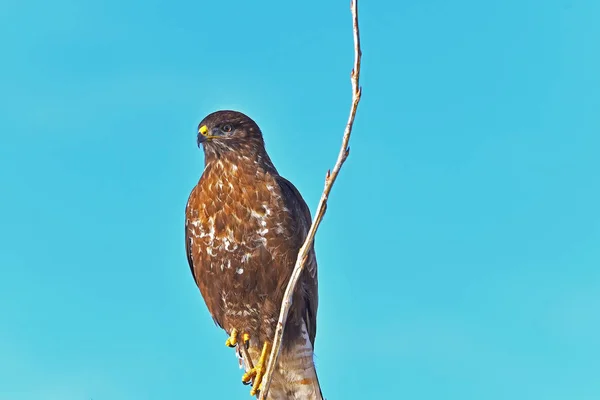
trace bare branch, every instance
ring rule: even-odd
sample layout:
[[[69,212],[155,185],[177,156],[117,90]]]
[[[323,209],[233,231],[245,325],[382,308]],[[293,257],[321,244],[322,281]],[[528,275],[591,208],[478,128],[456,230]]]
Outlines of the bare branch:
[[[253,363],[248,350],[244,343],[240,343],[238,342],[237,346],[240,353],[242,357],[242,359],[244,363],[244,367],[245,371],[248,371],[254,368]]]
[[[355,56],[353,69],[351,74],[352,96],[352,102],[349,116],[344,133],[341,148],[334,168],[327,172],[324,189],[318,205],[317,211],[305,241],[299,252],[295,266],[285,291],[272,347],[266,372],[263,378],[263,384],[259,399],[263,400],[267,398],[269,388],[280,351],[284,329],[292,302],[293,293],[303,270],[314,241],[315,235],[325,213],[329,194],[342,166],[349,155],[349,149],[348,145],[357,109],[361,96],[361,89],[359,85],[359,81],[361,62],[361,52],[358,19],[357,0],[351,0],[351,10],[353,21],[353,31]]]

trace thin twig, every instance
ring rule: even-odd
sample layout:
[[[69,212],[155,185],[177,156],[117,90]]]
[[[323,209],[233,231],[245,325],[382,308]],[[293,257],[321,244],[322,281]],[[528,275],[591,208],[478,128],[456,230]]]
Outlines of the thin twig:
[[[349,116],[344,133],[341,148],[333,170],[327,172],[324,189],[318,205],[317,211],[303,246],[300,248],[295,266],[285,291],[272,347],[266,372],[263,378],[263,386],[259,399],[263,400],[267,398],[269,388],[280,351],[284,328],[286,323],[296,285],[301,275],[313,244],[315,235],[325,213],[329,194],[342,166],[349,155],[349,149],[348,145],[357,109],[361,96],[361,90],[359,83],[361,60],[361,52],[358,19],[357,0],[351,0],[351,10],[353,21],[354,50],[355,54],[354,65],[351,75],[352,95],[352,102]]]
[[[241,354],[243,362],[244,362],[244,368],[246,372],[252,369],[253,369],[253,363],[248,350],[246,346],[242,341],[242,343],[238,342],[237,346]]]

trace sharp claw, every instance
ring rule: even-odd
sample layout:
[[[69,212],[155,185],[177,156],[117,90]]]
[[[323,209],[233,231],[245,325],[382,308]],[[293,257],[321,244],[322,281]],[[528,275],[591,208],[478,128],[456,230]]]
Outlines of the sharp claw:
[[[238,332],[236,328],[232,329],[230,336],[226,341],[226,346],[231,347],[235,347],[237,343],[237,340]]]
[[[248,385],[252,384],[252,388],[250,392],[251,396],[255,396],[262,388],[262,382],[263,376],[266,371],[266,366],[267,358],[270,352],[271,345],[268,341],[264,341],[263,348],[260,357],[256,366],[244,373],[241,380],[244,385]],[[226,340],[226,345],[230,347],[235,347],[237,344],[238,330],[234,328],[231,332],[230,337]],[[242,342],[247,349],[250,344],[250,336],[247,332],[242,335]]]
[[[248,385],[250,384],[253,377],[256,376],[256,372],[255,368],[254,368],[249,371],[245,373],[244,374],[242,377],[242,382],[244,385]]]
[[[270,352],[270,343],[266,341],[263,346],[263,347],[259,361],[256,367],[251,370],[248,374],[254,375],[253,384],[250,394],[251,396],[255,396],[260,389],[262,382],[263,376],[266,371],[266,363],[267,357]]]

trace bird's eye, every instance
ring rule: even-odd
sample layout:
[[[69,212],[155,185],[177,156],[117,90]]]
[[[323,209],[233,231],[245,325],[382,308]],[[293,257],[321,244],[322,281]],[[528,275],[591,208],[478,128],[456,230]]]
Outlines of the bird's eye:
[[[230,133],[233,129],[231,125],[227,124],[222,126],[221,130],[226,133]]]

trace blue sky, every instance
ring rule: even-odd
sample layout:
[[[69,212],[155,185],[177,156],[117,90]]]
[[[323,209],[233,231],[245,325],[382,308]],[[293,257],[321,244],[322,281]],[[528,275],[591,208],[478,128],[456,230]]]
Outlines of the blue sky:
[[[600,3],[594,0],[416,1],[362,1],[360,4],[364,59],[362,81],[364,91],[351,144],[352,152],[331,195],[328,212],[315,241],[321,274],[316,363],[325,396],[331,399],[596,399],[600,397],[600,245],[600,156],[600,52],[598,48]],[[215,327],[192,280],[184,254],[183,213],[188,194],[203,170],[203,156],[195,143],[196,125],[205,115],[219,108],[235,108],[250,114],[262,128],[270,155],[281,173],[295,183],[314,212],[327,170],[335,161],[350,102],[349,76],[353,55],[348,2],[214,1],[4,1],[0,6],[0,186],[2,190],[0,222],[0,400],[149,399],[250,398],[231,350],[223,346],[225,334]]]

